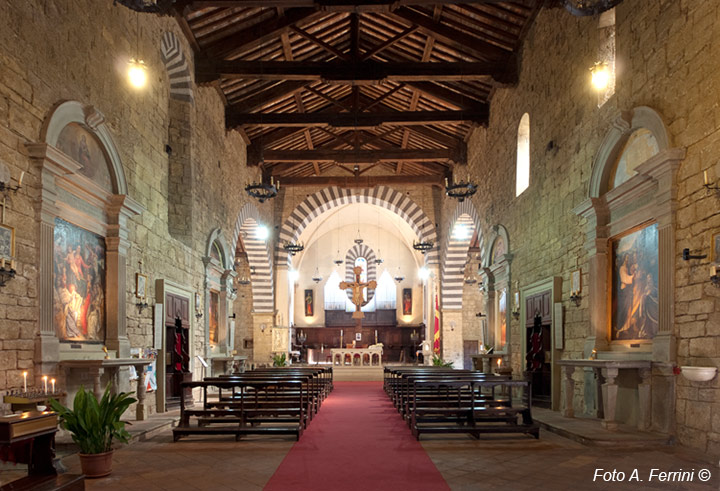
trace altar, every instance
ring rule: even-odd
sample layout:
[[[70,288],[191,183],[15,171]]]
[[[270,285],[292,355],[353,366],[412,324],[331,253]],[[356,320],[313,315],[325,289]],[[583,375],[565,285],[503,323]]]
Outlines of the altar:
[[[334,348],[330,349],[331,353],[331,359],[333,367],[344,367],[348,366],[355,367],[382,367],[382,357],[383,351],[382,347],[370,347],[368,348]]]

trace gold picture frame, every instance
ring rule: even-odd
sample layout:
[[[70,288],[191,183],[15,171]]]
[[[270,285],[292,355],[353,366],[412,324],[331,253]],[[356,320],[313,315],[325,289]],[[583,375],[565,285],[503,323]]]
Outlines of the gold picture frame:
[[[135,294],[137,298],[143,299],[147,297],[147,283],[148,277],[141,273],[136,273],[136,289]]]
[[[720,262],[720,232],[711,234],[711,252],[710,257],[712,263],[716,263]]]
[[[0,259],[10,260],[15,257],[15,229],[12,227],[4,224],[0,224]]]

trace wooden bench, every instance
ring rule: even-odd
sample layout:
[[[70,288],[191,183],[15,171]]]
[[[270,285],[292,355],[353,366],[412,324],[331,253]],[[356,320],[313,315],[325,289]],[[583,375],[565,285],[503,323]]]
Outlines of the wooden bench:
[[[531,413],[531,384],[525,380],[510,380],[497,377],[484,380],[465,380],[449,376],[430,380],[414,380],[411,400],[410,421],[411,430],[418,440],[423,433],[467,433],[478,439],[482,433],[524,433],[539,438],[539,425],[533,421]],[[423,395],[434,392],[439,396],[429,400],[423,399]],[[495,394],[508,394],[508,397],[494,397]],[[517,421],[520,416],[523,422]]]
[[[0,491],[85,491],[85,486],[84,475],[68,474],[63,474],[59,475],[33,476],[27,476],[11,482],[0,487]]]
[[[283,378],[255,377],[239,377],[187,382],[181,384],[183,388],[191,389],[199,387],[203,389],[203,402],[202,409],[186,408],[184,398],[181,394],[181,412],[179,425],[173,429],[174,442],[188,435],[204,435],[225,434],[234,435],[237,441],[243,436],[251,434],[274,435],[294,435],[298,441],[306,424],[307,392],[307,379],[290,375]],[[208,387],[232,392],[234,396],[230,398],[209,400]],[[191,425],[191,418],[197,422],[197,426]],[[286,398],[289,393],[292,397]]]

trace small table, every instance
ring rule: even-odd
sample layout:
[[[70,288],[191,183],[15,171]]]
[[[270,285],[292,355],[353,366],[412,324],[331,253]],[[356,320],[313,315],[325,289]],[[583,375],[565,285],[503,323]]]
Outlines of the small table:
[[[85,369],[92,373],[93,379],[93,392],[99,400],[102,396],[101,381],[102,370],[108,370],[111,378],[111,394],[117,394],[119,386],[119,370],[121,367],[134,366],[139,376],[137,386],[137,399],[136,418],[138,421],[147,419],[147,410],[145,403],[146,389],[143,378],[143,373],[144,367],[150,365],[153,360],[148,358],[129,358],[125,359],[80,360],[64,360],[59,362],[59,366],[65,370],[66,381],[69,370],[74,368]]]
[[[602,426],[611,431],[617,430],[618,424],[615,420],[617,401],[618,386],[615,380],[620,370],[637,370],[641,379],[638,390],[640,410],[638,420],[638,429],[643,430],[649,429],[650,423],[651,395],[651,361],[645,360],[560,360],[556,363],[562,367],[564,378],[565,398],[563,412],[563,417],[574,418],[573,404],[574,386],[575,382],[572,377],[576,369],[588,367],[593,369],[597,376],[599,371],[606,381],[602,385],[602,401],[603,413]]]

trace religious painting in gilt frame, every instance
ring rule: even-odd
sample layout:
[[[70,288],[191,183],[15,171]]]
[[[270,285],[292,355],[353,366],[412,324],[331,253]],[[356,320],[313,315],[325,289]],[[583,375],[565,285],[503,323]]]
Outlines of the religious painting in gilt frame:
[[[716,263],[720,263],[720,233],[716,233],[712,235],[711,242],[711,262]]]
[[[4,224],[0,224],[0,258],[10,261],[15,255],[15,232],[14,228]]]
[[[312,289],[308,289],[304,291],[304,300],[305,316],[310,317],[314,316],[314,293]]]
[[[402,299],[403,315],[412,315],[412,288],[404,288],[403,291]]]
[[[105,339],[106,251],[104,238],[56,217],[54,231],[54,251],[53,256],[54,276],[53,321],[58,338],[62,341],[102,343]]]
[[[507,288],[497,291],[497,298],[498,306],[497,311],[498,315],[497,324],[496,348],[499,350],[505,347],[507,335]]]
[[[209,342],[214,345],[218,343],[218,335],[219,303],[219,293],[215,291],[210,291],[209,314]]]
[[[612,341],[629,340],[653,340],[658,328],[658,236],[657,223],[634,230],[629,233],[611,240],[610,302],[611,318],[610,334]]]
[[[58,137],[56,146],[62,151],[81,165],[80,173],[107,191],[113,192],[113,187],[112,178],[109,169],[108,160],[101,145],[93,134],[85,127],[77,123],[70,123],[62,129]]]

